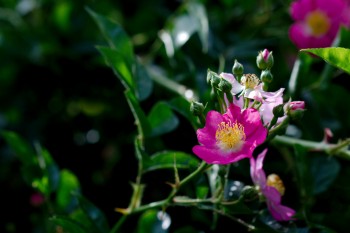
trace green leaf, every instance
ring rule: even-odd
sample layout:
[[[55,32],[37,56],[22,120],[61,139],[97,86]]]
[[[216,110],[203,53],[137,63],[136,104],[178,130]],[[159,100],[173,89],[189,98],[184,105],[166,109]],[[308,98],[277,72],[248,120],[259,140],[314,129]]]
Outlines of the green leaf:
[[[115,49],[101,46],[96,47],[100,52],[104,58],[108,66],[110,66],[114,72],[126,89],[131,89],[134,93],[136,84],[133,78],[132,71],[132,66],[127,60],[124,54],[123,54],[116,50]]]
[[[209,26],[207,14],[204,5],[199,2],[190,1],[189,3],[188,1],[187,9],[189,13],[197,22],[197,26],[196,30],[202,43],[203,52],[207,52],[209,48]]]
[[[192,2],[194,1],[183,4],[175,14],[167,23],[165,28],[160,35],[160,37],[164,44],[168,57],[174,57],[175,51],[182,47],[191,37],[195,33],[197,32],[202,44],[202,48],[203,52],[207,52],[209,45],[208,41],[209,33],[209,26],[206,11],[204,6],[198,2]]]
[[[115,50],[119,52],[122,56],[126,58],[128,62],[130,62],[134,60],[133,49],[131,41],[126,33],[123,29],[118,23],[111,20],[102,15],[98,14],[87,7],[86,9],[89,14],[90,14],[97,24],[100,30],[110,46],[111,47]]]
[[[300,50],[302,52],[308,52],[312,54],[316,55],[320,57],[328,63],[338,68],[343,70],[349,74],[350,74],[350,65],[349,67],[350,61],[350,49],[348,49],[340,47],[330,47],[328,48],[304,49]]]
[[[16,133],[11,131],[2,131],[1,134],[2,135],[6,142],[15,153],[21,161],[23,164],[27,165],[35,163],[37,163],[37,159],[35,153],[35,152],[31,146]]]
[[[192,170],[196,169],[199,165],[199,160],[194,156],[193,155],[182,152],[176,151],[164,151],[156,153],[151,156],[150,155],[150,160],[145,161],[144,166],[144,172],[153,171],[153,170],[162,169],[173,169],[174,167],[174,162],[176,162],[176,167],[179,169],[188,169]]]
[[[62,169],[60,175],[60,181],[57,192],[56,196],[56,200],[58,207],[62,210],[67,212],[71,212],[76,206],[77,204],[77,200],[73,193],[77,193],[80,192],[80,184],[78,179],[75,175],[75,174],[68,170],[64,169]]]
[[[103,56],[107,63],[121,80],[125,87],[134,90],[138,99],[143,100],[149,96],[152,90],[153,84],[151,79],[145,69],[135,58],[132,43],[129,37],[122,27],[118,23],[104,17],[87,8],[87,10],[96,22],[100,30],[111,48],[99,46],[97,47]]]
[[[61,227],[63,231],[61,232],[78,233],[87,233],[90,231],[85,230],[83,226],[82,226],[77,222],[65,216],[54,216],[49,219],[49,221],[50,221],[56,225]]]
[[[152,130],[152,136],[157,136],[170,132],[176,128],[178,126],[179,122],[178,118],[176,116],[172,111],[170,107],[164,102],[157,102],[155,106],[154,105],[148,116],[148,119],[150,123]]]
[[[317,157],[313,157],[311,161],[312,161],[311,166],[311,173],[313,176],[313,188],[313,194],[318,194],[323,192],[326,191],[336,178],[339,173],[340,169],[340,167],[339,163],[336,159],[332,157],[319,156]]]
[[[59,179],[59,169],[50,154],[47,150],[40,147],[39,144],[36,144],[37,152],[23,139],[16,133],[11,131],[2,131],[1,134],[5,140],[18,157],[22,163],[21,171],[24,179],[29,185],[37,189],[46,196],[49,196],[52,192],[56,191],[58,185]]]
[[[154,210],[148,210],[142,214],[138,222],[137,233],[167,233],[171,222],[170,216],[165,212]]]
[[[151,129],[150,123],[149,123],[147,118],[145,114],[140,106],[138,101],[135,96],[130,90],[126,90],[124,93],[125,95],[130,108],[134,116],[138,130],[138,137],[142,140],[145,138],[143,137],[150,135]]]
[[[94,233],[95,232],[105,233],[109,232],[109,228],[108,223],[105,216],[103,212],[92,203],[84,197],[78,194],[77,193],[78,202],[79,200],[79,205],[88,217],[89,218],[92,225],[95,229]]]
[[[39,163],[40,165],[41,164],[41,168],[44,172],[44,176],[47,177],[48,181],[48,186],[47,195],[57,190],[60,180],[60,171],[48,150],[44,149],[46,148],[41,148],[38,155],[39,157]],[[41,163],[40,160],[44,160]]]
[[[138,99],[141,100],[141,101],[146,99],[151,93],[153,89],[153,81],[150,76],[148,72],[144,66],[137,60],[136,61],[136,65],[135,74],[134,76],[136,81],[137,95]]]
[[[200,126],[200,124],[197,117],[193,115],[193,114],[190,109],[191,104],[189,101],[182,97],[176,97],[178,98],[173,98],[173,99],[167,102],[170,107],[175,110],[183,116],[190,122],[194,129],[198,129]]]

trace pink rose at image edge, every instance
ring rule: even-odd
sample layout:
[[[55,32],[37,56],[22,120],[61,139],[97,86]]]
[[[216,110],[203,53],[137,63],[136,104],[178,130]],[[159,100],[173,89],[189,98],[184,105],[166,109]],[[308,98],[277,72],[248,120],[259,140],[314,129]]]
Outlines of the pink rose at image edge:
[[[348,27],[350,26],[350,4],[343,0],[332,0],[331,2],[327,0],[299,0],[293,2],[290,7],[290,15],[295,22],[292,24],[289,30],[289,36],[291,40],[299,49],[306,48],[315,48],[330,47],[335,38],[341,25]]]

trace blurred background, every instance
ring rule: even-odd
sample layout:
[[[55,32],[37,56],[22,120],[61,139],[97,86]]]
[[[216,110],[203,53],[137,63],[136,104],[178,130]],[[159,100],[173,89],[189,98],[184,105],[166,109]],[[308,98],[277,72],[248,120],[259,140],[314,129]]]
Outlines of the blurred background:
[[[201,19],[205,21],[201,28],[191,27],[191,21],[181,16],[186,9],[186,1],[147,0],[114,1],[83,0],[79,1],[61,0],[2,0],[0,4],[0,128],[15,131],[34,147],[39,144],[47,149],[59,168],[70,170],[79,179],[82,193],[105,213],[111,226],[121,215],[114,211],[114,207],[126,207],[131,194],[130,181],[135,179],[137,168],[133,142],[136,131],[135,120],[125,99],[123,85],[106,63],[95,46],[108,44],[87,9],[92,10],[120,24],[131,39],[135,53],[139,59],[162,70],[169,79],[193,89],[203,99],[207,97],[206,70],[230,72],[235,58],[244,65],[245,73],[258,73],[255,62],[258,52],[266,48],[273,52],[276,64],[273,68],[274,80],[271,89],[288,88],[288,81],[299,50],[288,40],[288,28],[292,22],[288,10],[291,1],[274,0],[238,0],[198,1],[199,9],[204,10]],[[4,141],[0,139],[0,155],[1,209],[0,232],[45,232],[45,212],[41,206],[40,195],[31,187],[27,185],[21,173],[21,163]],[[314,94],[301,88],[294,94],[293,99],[305,100],[311,113],[307,113],[303,122],[296,123],[300,131],[304,132],[303,137],[314,140],[322,140],[324,126],[330,127],[337,138],[347,137],[350,121],[346,114],[340,114],[346,104],[344,98],[348,97],[349,81],[345,74],[339,74],[331,83],[334,95],[325,97],[325,90],[317,90]],[[153,146],[154,151],[165,148],[185,151],[191,154],[191,147],[197,143],[195,132],[189,122],[179,116],[181,122],[175,130],[164,135],[161,140],[156,140]],[[173,52],[166,47],[164,32],[177,29],[192,30],[191,36],[184,44],[180,41]],[[171,99],[175,94],[165,90],[155,82],[151,94],[140,103],[147,113],[157,99]],[[156,179],[158,172],[145,177],[147,181],[154,181],[150,186],[163,187],[166,180]],[[158,188],[157,192],[146,195],[145,200],[159,199],[169,190]],[[314,74],[323,68],[324,62],[319,62],[312,66]],[[337,110],[323,111],[322,106],[327,103]],[[310,86],[311,81],[305,80],[300,85]],[[206,32],[209,40],[203,40]],[[207,19],[208,28],[203,27]],[[350,197],[343,197],[347,202]],[[178,222],[187,221],[179,218]],[[286,97],[290,96],[287,89]]]

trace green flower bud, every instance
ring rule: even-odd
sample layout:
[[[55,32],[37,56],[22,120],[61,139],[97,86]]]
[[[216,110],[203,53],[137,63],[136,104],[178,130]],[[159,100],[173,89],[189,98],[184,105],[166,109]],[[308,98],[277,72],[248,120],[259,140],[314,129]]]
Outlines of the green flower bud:
[[[305,102],[303,101],[294,101],[290,102],[290,101],[285,105],[284,110],[287,115],[291,117],[291,119],[296,120],[300,119],[302,118],[305,111]]]
[[[271,70],[263,70],[261,73],[260,78],[263,83],[271,83],[273,80],[273,76],[270,71]]]
[[[219,84],[221,79],[219,75],[214,72],[210,72],[212,73],[211,80],[211,84],[213,87],[217,87]]]
[[[193,114],[193,115],[197,116],[201,116],[203,113],[205,108],[203,104],[199,102],[193,101],[190,106],[190,110]]]
[[[281,117],[283,117],[285,113],[284,106],[284,104],[280,104],[278,105],[273,108],[273,115],[278,118]]]
[[[271,69],[274,63],[274,59],[271,51],[270,53],[266,48],[264,51],[260,51],[257,57],[256,62],[259,69],[263,70],[267,69]]]
[[[221,78],[219,85],[218,83],[218,88],[224,92],[225,93],[230,93],[232,88],[232,84],[230,82],[223,78]]]
[[[244,71],[244,69],[243,65],[236,60],[235,59],[234,64],[232,68],[232,72],[235,76],[239,76],[243,75]]]
[[[208,69],[207,72],[207,83],[210,84],[211,83],[212,75],[213,77],[213,72],[212,71]]]
[[[242,190],[241,195],[245,201],[251,201],[257,198],[258,198],[259,194],[258,190],[255,187],[251,186],[245,186]]]

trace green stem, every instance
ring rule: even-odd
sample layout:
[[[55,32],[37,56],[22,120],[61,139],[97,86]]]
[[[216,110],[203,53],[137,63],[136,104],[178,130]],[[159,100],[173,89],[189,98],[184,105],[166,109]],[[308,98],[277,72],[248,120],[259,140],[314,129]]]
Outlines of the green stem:
[[[337,144],[331,144],[323,142],[317,142],[306,140],[294,138],[286,136],[276,136],[272,139],[272,143],[281,145],[292,146],[296,144],[298,144],[309,150],[324,152],[330,155],[333,155],[338,157],[344,159],[350,160],[350,150],[344,148],[347,147],[350,143],[350,139],[347,139]]]
[[[111,231],[109,232],[112,233],[117,233],[121,227],[123,223],[124,223],[128,216],[129,215],[123,215],[113,227]]]
[[[122,216],[119,220],[114,226],[110,232],[110,233],[114,233],[118,232],[118,231],[129,215],[142,212],[150,209],[162,207],[169,205],[169,203],[173,201],[174,200],[172,200],[181,187],[186,184],[192,179],[208,167],[208,164],[203,161],[200,165],[194,172],[190,174],[181,181],[176,185],[173,188],[171,192],[167,198],[163,200],[155,202],[154,202],[136,207],[130,210],[130,212]]]
[[[242,108],[247,109],[249,106],[249,98],[244,97],[244,107]]]
[[[156,82],[162,86],[182,96],[186,99],[188,99],[197,100],[198,98],[193,91],[185,86],[178,83],[170,79],[163,75],[159,72],[157,72],[151,69],[147,69],[147,71],[151,74],[151,78]]]

